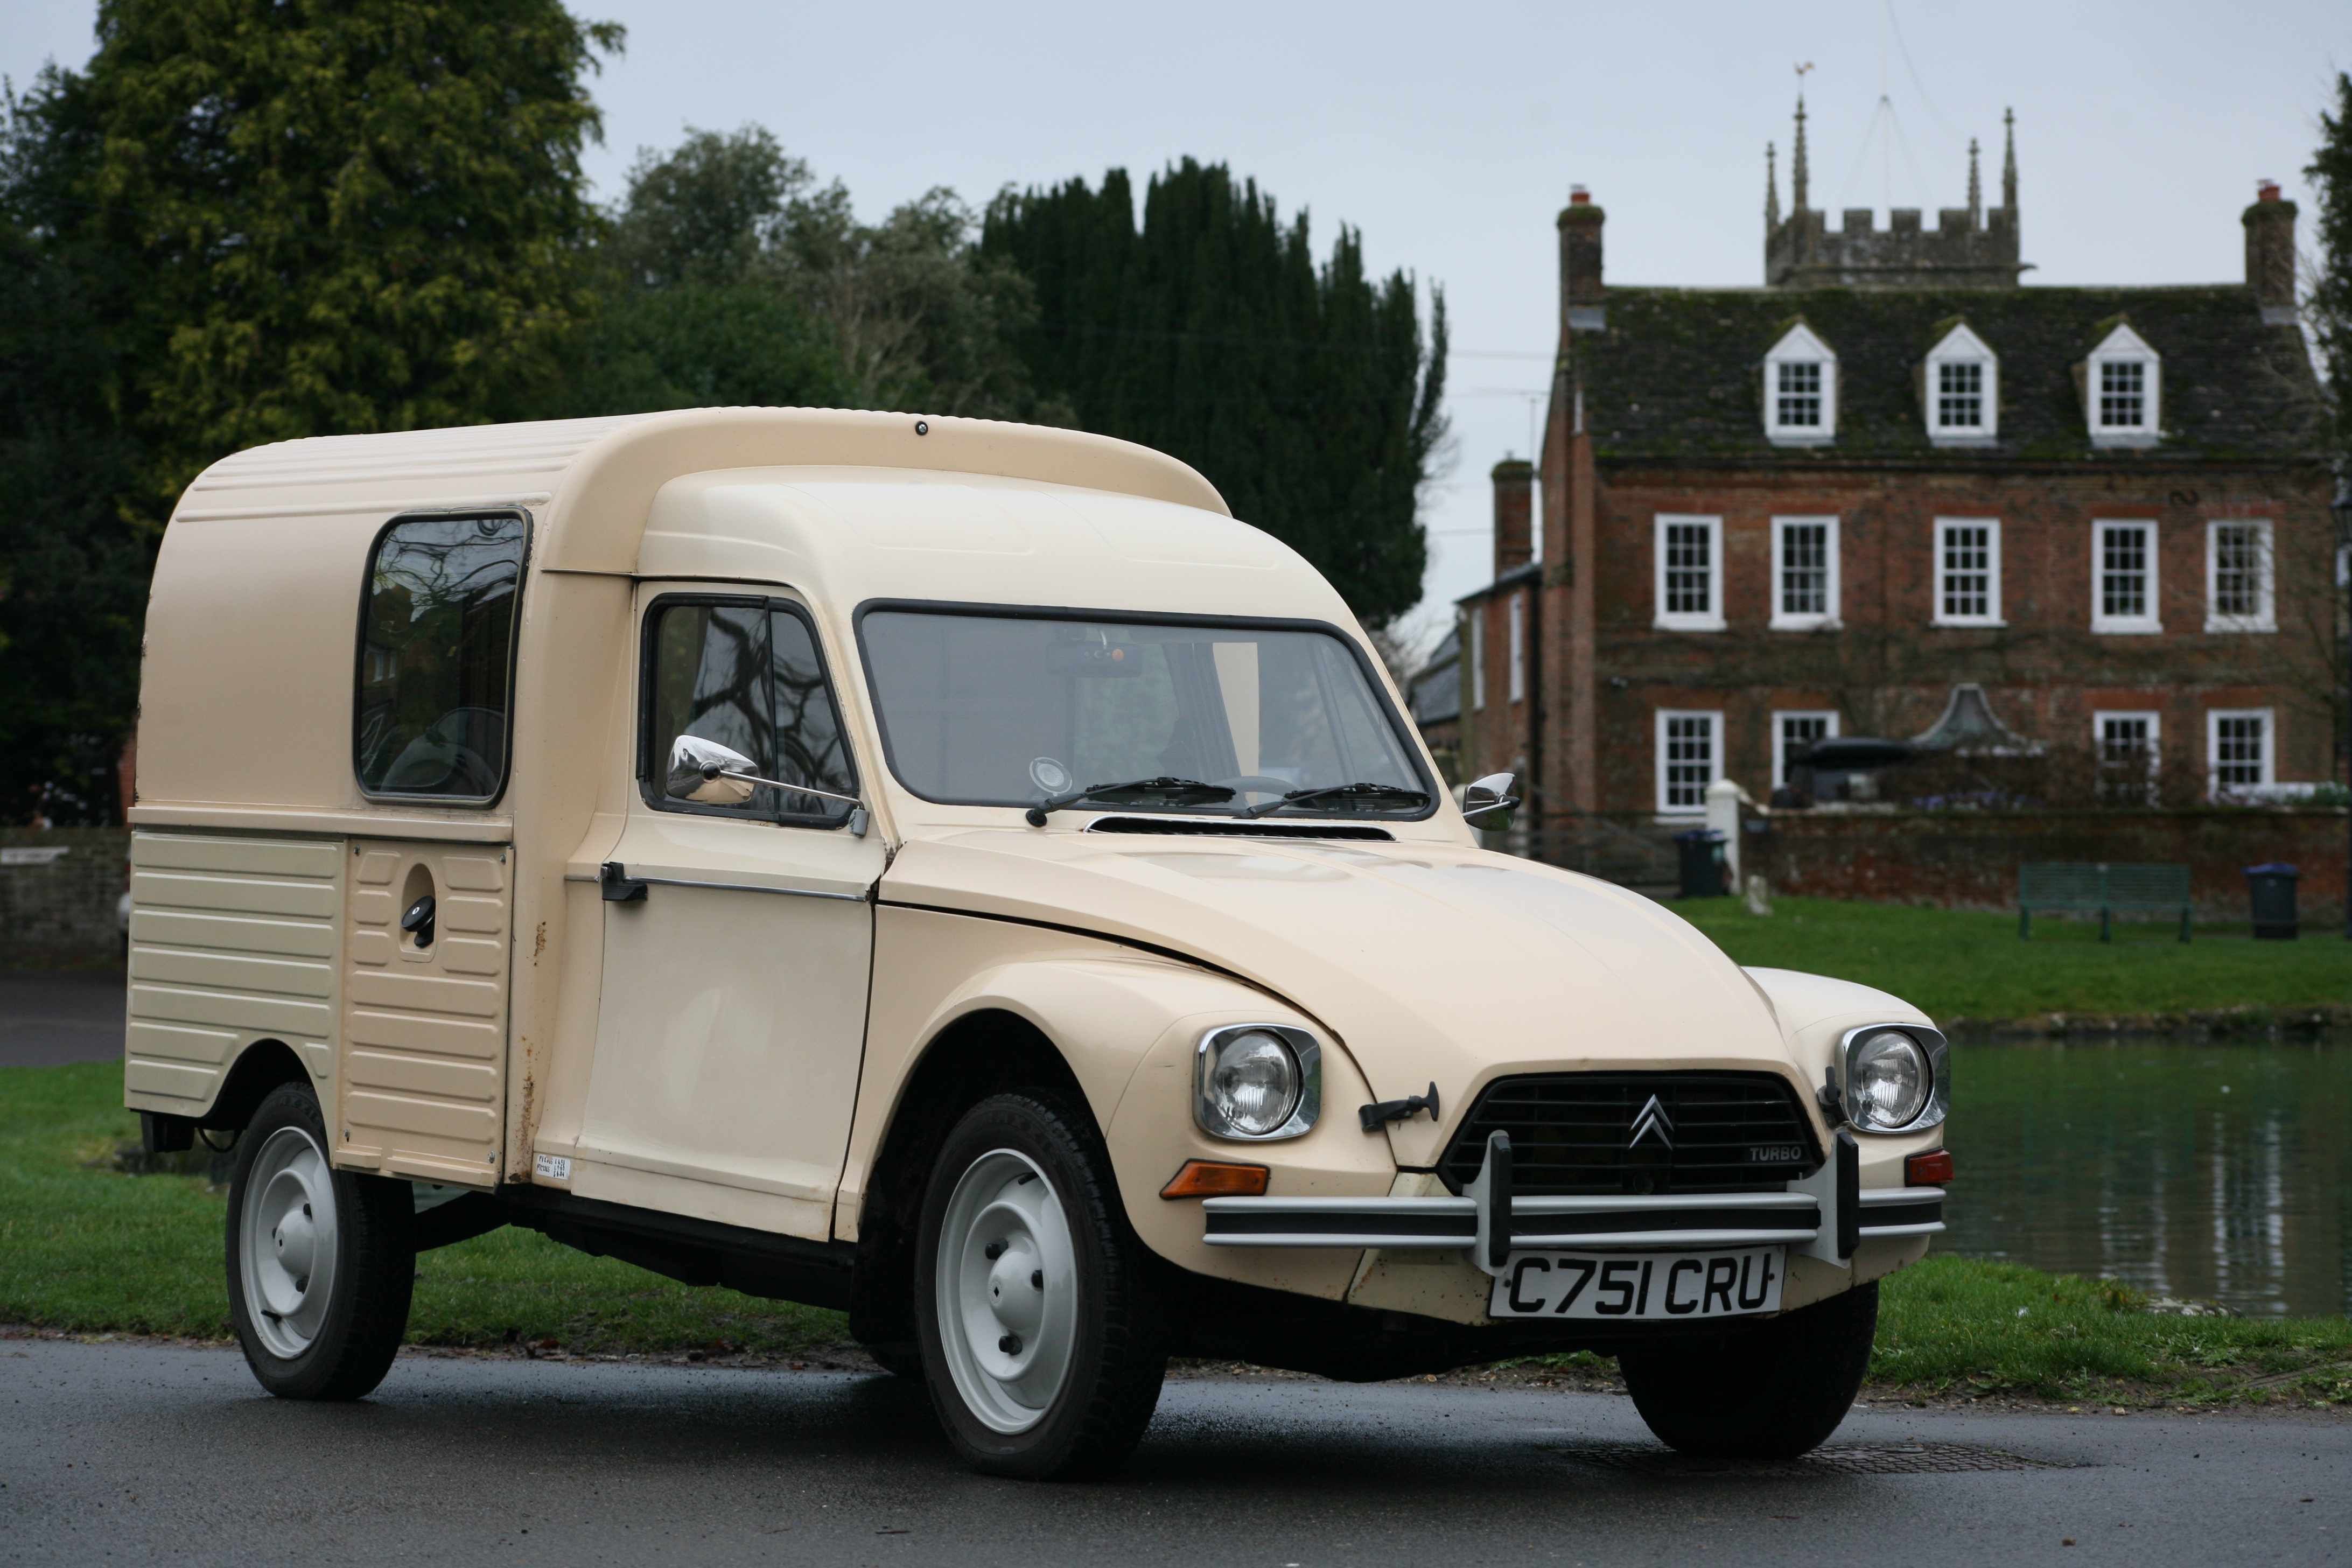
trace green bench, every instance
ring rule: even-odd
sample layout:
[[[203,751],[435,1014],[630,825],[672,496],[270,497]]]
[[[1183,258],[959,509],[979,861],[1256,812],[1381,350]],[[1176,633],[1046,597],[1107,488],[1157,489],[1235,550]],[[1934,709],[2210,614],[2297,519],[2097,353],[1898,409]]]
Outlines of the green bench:
[[[2020,937],[2029,939],[2033,911],[2098,911],[2101,918],[2100,942],[2111,942],[2114,914],[2118,910],[2128,912],[2178,913],[2181,943],[2191,941],[2190,868],[2185,864],[2124,864],[2067,862],[2020,864],[2019,869]]]

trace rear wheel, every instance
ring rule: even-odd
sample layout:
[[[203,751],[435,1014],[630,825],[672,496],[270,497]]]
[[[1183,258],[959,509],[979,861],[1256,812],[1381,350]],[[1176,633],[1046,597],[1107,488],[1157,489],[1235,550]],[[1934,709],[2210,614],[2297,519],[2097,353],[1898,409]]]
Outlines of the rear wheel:
[[[917,1256],[916,1308],[927,1382],[947,1436],[971,1465],[988,1473],[1037,1479],[1089,1478],[1117,1468],[1139,1440],[1156,1405],[1167,1358],[1162,1319],[1148,1278],[1155,1263],[1129,1229],[1100,1150],[1082,1121],[1040,1097],[1009,1093],[982,1102],[964,1116],[945,1141],[926,1193]]]
[[[1620,1365],[1634,1405],[1654,1434],[1671,1447],[1694,1456],[1764,1459],[1790,1458],[1826,1441],[1847,1414],[1866,1373],[1875,1325],[1878,1289],[1874,1281],[1764,1322],[1706,1348],[1669,1345],[1621,1354]]]
[[[230,1190],[226,1242],[227,1280],[234,1324],[249,1366],[264,1387],[282,1397],[313,1400],[353,1400],[372,1391],[387,1373],[404,1332],[414,1283],[413,1198],[409,1184],[331,1169],[325,1130],[317,1100],[306,1085],[286,1084],[265,1097],[240,1141]]]

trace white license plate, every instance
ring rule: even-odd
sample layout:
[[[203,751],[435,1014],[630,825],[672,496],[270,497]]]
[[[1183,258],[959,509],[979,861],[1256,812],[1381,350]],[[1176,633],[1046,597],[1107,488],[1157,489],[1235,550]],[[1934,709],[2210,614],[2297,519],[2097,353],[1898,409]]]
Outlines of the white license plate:
[[[1785,1247],[1772,1246],[1684,1253],[1591,1254],[1544,1251],[1511,1253],[1507,1268],[1494,1282],[1490,1303],[1491,1316],[1643,1321],[1696,1321],[1779,1310],[1785,1270]]]

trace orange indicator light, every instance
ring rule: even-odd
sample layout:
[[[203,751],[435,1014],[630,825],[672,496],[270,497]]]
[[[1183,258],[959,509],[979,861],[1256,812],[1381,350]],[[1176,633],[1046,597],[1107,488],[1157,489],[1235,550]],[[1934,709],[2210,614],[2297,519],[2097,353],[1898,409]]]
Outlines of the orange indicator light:
[[[1265,1166],[1188,1160],[1160,1193],[1164,1199],[1220,1196],[1258,1196],[1265,1194],[1270,1172]]]
[[[1954,1160],[1950,1151],[1941,1149],[1907,1156],[1906,1165],[1906,1185],[1943,1186],[1954,1181]]]

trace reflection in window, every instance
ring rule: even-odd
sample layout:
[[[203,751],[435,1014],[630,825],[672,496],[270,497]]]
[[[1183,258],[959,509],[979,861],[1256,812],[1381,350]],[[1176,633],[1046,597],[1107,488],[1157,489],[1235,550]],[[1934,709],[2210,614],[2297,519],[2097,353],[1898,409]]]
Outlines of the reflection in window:
[[[854,795],[856,787],[835,705],[810,626],[797,614],[761,602],[684,602],[661,605],[652,635],[646,777],[663,780],[671,746],[681,734],[715,742],[747,757],[757,777]],[[766,784],[721,780],[690,800],[694,807],[761,818],[782,816],[841,817],[849,805]]]
[[[526,538],[524,521],[511,517],[404,521],[385,530],[370,562],[355,706],[355,764],[362,788],[369,793],[486,801],[497,795],[504,781],[508,751],[515,616]]]
[[[1234,626],[1177,626],[1105,620],[876,611],[863,619],[865,652],[893,769],[910,790],[931,801],[1018,806],[1075,788],[1168,776],[1234,788],[1238,801],[1266,800],[1291,791],[1365,783],[1422,792],[1428,788],[1355,658],[1337,637],[1319,632]]]

